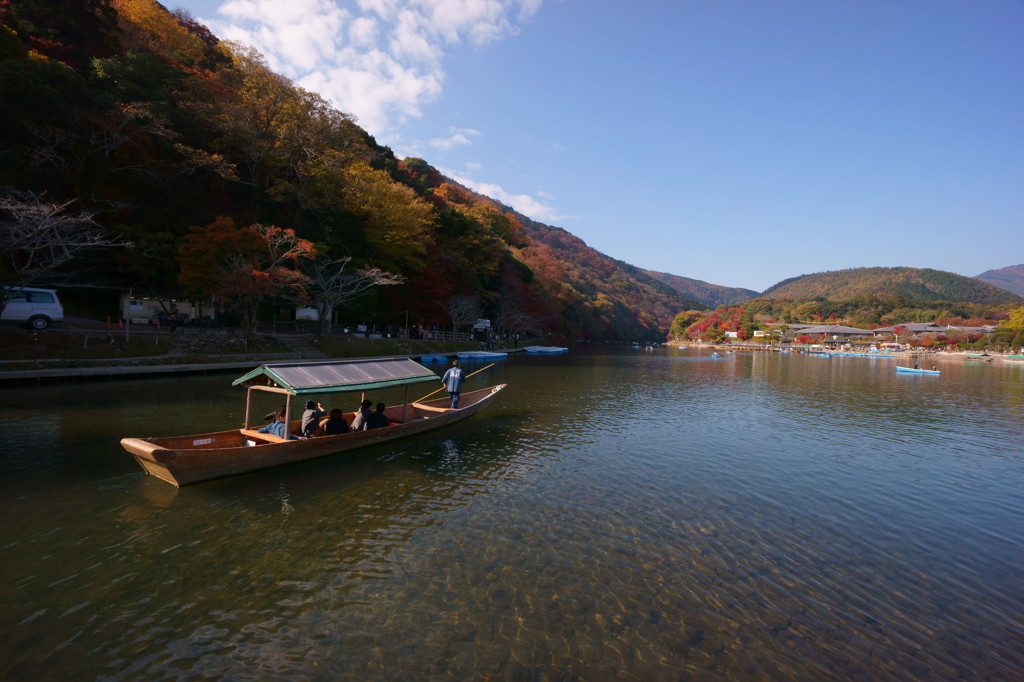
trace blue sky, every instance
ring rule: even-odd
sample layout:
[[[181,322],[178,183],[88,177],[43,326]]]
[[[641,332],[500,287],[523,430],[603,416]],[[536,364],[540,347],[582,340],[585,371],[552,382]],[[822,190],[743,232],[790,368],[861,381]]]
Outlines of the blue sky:
[[[760,291],[785,278],[812,272],[870,266],[929,267],[971,276],[1024,261],[1024,4],[1018,0],[635,0],[172,0],[163,4],[188,10],[221,37],[257,46],[276,70],[328,98],[401,157],[417,155],[463,183],[546,223],[564,228],[605,254],[640,267]]]

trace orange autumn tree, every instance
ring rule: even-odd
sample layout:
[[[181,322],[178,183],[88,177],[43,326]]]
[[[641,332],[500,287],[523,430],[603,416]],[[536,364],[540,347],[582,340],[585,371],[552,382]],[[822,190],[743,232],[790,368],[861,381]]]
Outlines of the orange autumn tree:
[[[279,296],[298,303],[304,302],[309,279],[297,269],[299,262],[316,255],[312,242],[297,237],[293,230],[259,224],[238,228],[233,219],[221,216],[205,227],[193,227],[177,250],[180,269],[179,282],[187,293],[198,296],[217,296],[226,304],[225,309],[239,309],[246,335],[251,336],[255,331],[259,304]]]

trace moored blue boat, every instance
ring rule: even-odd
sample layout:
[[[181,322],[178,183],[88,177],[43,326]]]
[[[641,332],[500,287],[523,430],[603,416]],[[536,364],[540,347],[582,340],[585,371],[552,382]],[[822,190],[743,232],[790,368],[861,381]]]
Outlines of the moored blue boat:
[[[896,369],[897,373],[909,373],[918,374],[939,375],[941,372],[938,370],[929,370],[897,366]]]
[[[569,348],[549,346],[528,346],[523,348],[526,353],[534,353],[551,354],[564,353],[568,351]]]
[[[457,354],[460,359],[470,360],[474,359],[479,360],[502,359],[507,357],[507,353],[502,352],[484,351],[465,351],[457,353]]]

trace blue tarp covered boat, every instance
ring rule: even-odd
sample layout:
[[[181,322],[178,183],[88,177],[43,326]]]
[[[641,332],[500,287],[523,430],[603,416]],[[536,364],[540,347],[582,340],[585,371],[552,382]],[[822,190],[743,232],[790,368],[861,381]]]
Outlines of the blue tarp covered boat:
[[[457,353],[457,355],[460,359],[469,360],[481,360],[502,359],[507,357],[507,353],[502,352],[482,351],[467,351]]]

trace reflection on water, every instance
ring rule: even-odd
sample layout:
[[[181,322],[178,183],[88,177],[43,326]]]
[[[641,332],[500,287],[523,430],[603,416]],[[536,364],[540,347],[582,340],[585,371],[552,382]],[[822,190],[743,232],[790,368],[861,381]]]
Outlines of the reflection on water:
[[[213,677],[237,679],[1013,679],[1024,666],[1024,586],[1018,574],[1023,554],[1024,386],[1021,367],[945,364],[940,378],[896,375],[891,359],[702,354],[667,350],[646,353],[597,351],[545,357],[514,357],[487,372],[487,382],[511,384],[488,412],[428,438],[398,441],[358,452],[177,490],[142,473],[116,443],[124,435],[195,433],[240,421],[245,401],[223,376],[0,390],[4,538],[0,543],[1,679],[139,679]]]

